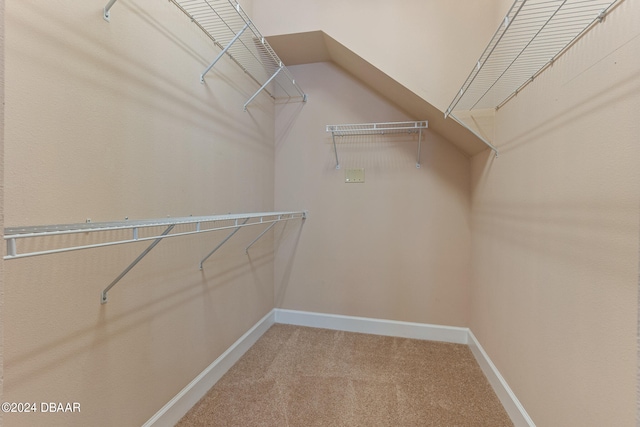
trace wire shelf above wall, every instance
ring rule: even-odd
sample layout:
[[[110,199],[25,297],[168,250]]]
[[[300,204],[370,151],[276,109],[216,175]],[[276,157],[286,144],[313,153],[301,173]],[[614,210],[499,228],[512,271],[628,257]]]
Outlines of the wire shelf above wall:
[[[217,56],[203,72],[199,78],[203,84],[206,75],[226,53],[260,88],[254,93],[244,105],[244,110],[263,90],[273,99],[299,100],[306,102],[307,96],[296,82],[292,75],[268,43],[236,0],[169,0],[190,18],[221,50]],[[110,22],[110,10],[118,0],[110,0],[104,8],[104,20]]]
[[[448,114],[455,109],[470,110],[476,108],[498,108],[514,95],[524,85],[545,67],[554,61],[556,57],[593,23],[603,19],[607,11],[616,1],[606,0],[568,0],[560,1],[538,0],[516,0],[467,79],[447,110]]]
[[[244,109],[263,90],[276,100],[276,85],[282,90],[285,98],[298,98],[306,102],[306,95],[295,81],[291,74],[236,0],[170,0],[177,6],[223,50],[204,71],[200,77],[203,83],[205,76],[225,53],[248,75],[261,87],[245,104]]]
[[[416,167],[420,169],[420,158],[422,135],[422,130],[428,128],[428,121],[412,121],[408,122],[389,122],[377,123],[326,125],[326,132],[331,132],[336,162],[336,169],[340,169],[340,165],[338,155],[336,141],[336,137],[342,137],[352,135],[381,135],[407,133],[418,133],[418,147]]]
[[[466,80],[447,109],[445,117],[453,115],[455,111],[467,111],[499,108],[515,95],[553,62],[582,34],[594,24],[603,20],[607,13],[617,0],[516,0]],[[472,129],[469,129],[486,142],[497,154],[497,149]]]
[[[118,282],[163,239],[224,230],[232,230],[211,252],[200,261],[200,268],[203,269],[203,263],[230,239],[240,228],[258,225],[266,225],[262,232],[245,248],[245,252],[275,225],[280,222],[298,219],[305,220],[308,214],[306,210],[305,211],[246,213],[207,216],[170,218],[108,222],[16,227],[5,227],[4,239],[7,245],[7,254],[3,259],[8,260],[103,247],[138,242],[148,241],[152,243],[101,293],[101,303],[107,303],[107,292]],[[55,243],[34,243],[21,252],[18,251],[18,241],[43,239],[52,237]],[[77,238],[71,238],[70,235],[82,235]],[[178,226],[180,231],[171,233]],[[57,236],[65,236],[62,240]]]

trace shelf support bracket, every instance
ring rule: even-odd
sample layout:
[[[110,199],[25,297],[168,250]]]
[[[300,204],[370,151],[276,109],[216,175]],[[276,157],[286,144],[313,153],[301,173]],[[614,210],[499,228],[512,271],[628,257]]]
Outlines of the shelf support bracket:
[[[161,234],[161,236],[154,240],[149,247],[142,252],[125,270],[104,289],[101,294],[101,304],[105,304],[107,301],[107,295],[108,291],[112,288],[140,261],[162,240],[163,236],[168,235],[175,226],[174,224],[168,226],[166,230]]]
[[[106,6],[104,7],[103,18],[105,21],[110,22],[110,10],[117,0],[110,0]]]
[[[201,260],[199,267],[201,271],[203,268],[203,263],[211,256],[231,238],[240,228],[248,222],[250,218],[246,218],[242,224],[238,226],[237,221],[236,219],[236,228],[222,241],[206,256]]]
[[[336,143],[335,138],[335,131],[332,131],[332,138],[334,149],[335,158],[336,162],[336,170],[340,170],[340,166],[338,156]]]
[[[200,82],[204,84],[204,78],[207,73],[211,70],[220,59],[238,39],[244,32],[249,26],[249,23],[246,23],[245,25],[222,50],[208,67],[203,72],[200,77]],[[111,0],[114,1],[116,0]]]
[[[245,254],[249,255],[248,254],[248,251],[250,247],[254,244],[264,235],[274,226],[279,222],[281,218],[279,216],[277,221],[276,219],[273,223],[272,223],[255,238],[245,249]]]
[[[419,129],[418,144],[417,160],[416,167],[418,170],[421,166],[420,161],[421,148],[422,132],[422,128]]]
[[[282,63],[281,63],[279,68],[278,69],[258,90],[244,105],[244,111],[248,110],[247,109],[248,104],[250,104],[257,95],[264,90],[279,73],[283,68],[284,67]]]

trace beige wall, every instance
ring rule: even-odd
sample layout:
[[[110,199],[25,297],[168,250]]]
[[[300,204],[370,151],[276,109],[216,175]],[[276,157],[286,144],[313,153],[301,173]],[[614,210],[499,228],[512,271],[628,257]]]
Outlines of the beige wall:
[[[626,1],[497,114],[496,135],[501,154],[497,159],[485,152],[472,158],[473,187],[472,212],[472,310],[470,326],[538,426],[635,426],[635,407],[639,197],[639,167],[640,55],[639,2]]]
[[[4,228],[4,199],[3,195],[4,189],[4,94],[4,68],[4,13],[5,7],[4,0],[0,0],[0,95],[0,227]],[[4,261],[0,259],[0,401],[4,401],[3,384],[4,386],[4,290]],[[0,425],[4,417],[0,413]]]
[[[588,34],[562,59],[498,113],[495,132],[501,155],[495,160],[486,152],[472,159],[472,220],[471,326],[538,425],[632,425],[635,409],[635,350],[637,299],[638,199],[637,145],[638,125],[638,32],[631,23],[639,15],[637,2],[625,1],[603,24]],[[387,4],[274,0],[255,4],[255,14],[266,35],[322,30],[436,106],[444,109],[469,71],[466,64],[477,59],[511,2],[494,2],[494,8],[457,2],[411,2],[400,8]],[[310,149],[305,145],[290,154],[283,148],[277,154],[277,164],[276,204],[286,195],[292,200],[300,197],[331,212],[314,231],[310,221],[299,242],[294,263],[277,263],[276,278],[276,301],[286,307],[316,310],[331,308],[334,312],[389,317],[396,306],[393,302],[408,294],[359,285],[362,279],[384,281],[383,266],[376,257],[372,274],[350,267],[352,258],[365,262],[354,236],[361,221],[351,218],[342,199],[369,202],[363,191],[344,186],[340,173],[332,178],[330,148],[314,145],[315,155],[304,154]],[[313,137],[296,132],[297,125],[279,124],[278,130],[302,141]],[[388,238],[395,242],[396,217],[389,215]],[[326,162],[324,173],[309,166],[311,157]],[[365,102],[348,110],[356,122]],[[361,241],[384,240],[377,230]],[[313,124],[318,139],[324,122]],[[376,304],[377,297],[389,299],[390,305]],[[358,277],[345,287],[342,277]],[[361,218],[367,207],[358,205],[356,212]],[[329,178],[338,191],[327,192]],[[365,253],[377,252],[377,247],[370,243]],[[405,186],[395,186],[397,194],[405,194]],[[294,19],[275,19],[283,13]],[[304,117],[312,103],[298,114]],[[350,121],[336,116],[335,122]]]
[[[245,114],[242,106],[258,87],[227,59],[222,60],[201,85],[198,76],[219,51],[172,3],[147,0],[122,0],[113,5],[110,24],[101,19],[105,0],[90,0],[79,2],[9,2],[6,12],[6,50],[5,205],[7,226],[103,221],[273,210],[274,193],[274,105],[266,95],[260,95]],[[143,243],[5,262],[4,315],[4,400],[20,402],[80,402],[81,414],[6,414],[4,426],[63,425],[92,426],[140,426],[273,307],[273,260],[271,238],[261,240],[246,257],[243,248],[260,230],[248,229],[240,232],[199,270],[198,263],[227,233],[164,240],[110,292],[107,305],[99,304],[100,292],[147,246]]]
[[[412,120],[402,112],[340,69],[328,62],[290,67],[309,97],[308,104],[279,106],[276,116],[276,209],[287,209],[300,204],[310,211],[310,219],[306,222],[299,241],[279,246],[276,264],[276,302],[279,307],[320,312],[460,326],[467,325],[470,239],[469,216],[469,159],[449,143],[430,131],[425,134],[422,150],[422,168],[416,169],[417,139],[404,136],[355,137],[339,141],[340,170],[336,170],[331,136],[324,131],[327,124],[362,123]],[[345,184],[346,168],[365,168],[365,184]]]

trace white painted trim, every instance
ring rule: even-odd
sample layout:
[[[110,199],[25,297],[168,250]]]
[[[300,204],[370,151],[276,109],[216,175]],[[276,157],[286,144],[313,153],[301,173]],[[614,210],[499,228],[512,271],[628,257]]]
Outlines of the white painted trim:
[[[330,314],[326,314],[282,309],[275,309],[275,323],[280,323],[353,332],[365,333],[388,336],[438,341],[463,344],[467,344],[468,334],[468,328],[446,326],[378,319]]]
[[[507,383],[493,363],[476,338],[473,333],[469,329],[469,347],[481,368],[505,409],[516,427],[535,427],[534,423]]]
[[[275,313],[273,309],[249,330],[193,380],[146,422],[142,427],[173,427],[207,392],[240,358],[275,322]]]

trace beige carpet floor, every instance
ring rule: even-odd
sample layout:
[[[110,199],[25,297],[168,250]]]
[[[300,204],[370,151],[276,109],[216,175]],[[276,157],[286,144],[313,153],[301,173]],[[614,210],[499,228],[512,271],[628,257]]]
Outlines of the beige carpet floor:
[[[258,341],[183,418],[176,426],[300,427],[323,426],[394,426],[486,426],[497,427],[513,425],[475,360],[469,348],[464,345],[371,335],[277,324],[269,329]]]

